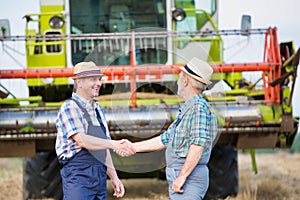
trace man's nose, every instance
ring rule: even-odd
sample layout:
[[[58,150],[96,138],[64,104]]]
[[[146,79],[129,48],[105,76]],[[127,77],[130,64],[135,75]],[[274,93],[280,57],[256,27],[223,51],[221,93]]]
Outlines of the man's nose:
[[[97,83],[97,85],[101,86],[103,84],[102,80],[98,80]]]

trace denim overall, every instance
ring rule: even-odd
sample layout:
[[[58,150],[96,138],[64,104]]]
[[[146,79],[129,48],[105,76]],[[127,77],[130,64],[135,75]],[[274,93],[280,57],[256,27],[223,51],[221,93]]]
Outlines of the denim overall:
[[[182,188],[185,191],[182,193],[176,193],[172,190],[172,186],[173,182],[178,176],[185,162],[186,158],[177,155],[172,148],[172,143],[174,138],[176,126],[180,123],[180,121],[186,112],[187,110],[178,116],[172,125],[170,132],[169,141],[166,150],[166,175],[168,182],[169,196],[171,200],[202,200],[208,188],[209,184],[209,173],[208,169],[207,164],[209,160],[209,155],[205,156],[202,156],[192,172],[188,177],[185,183]]]
[[[63,167],[61,168],[61,172],[63,187],[64,200],[95,200],[93,199],[106,200],[106,189],[107,173],[106,175],[107,168],[105,164],[106,154],[106,150],[100,150],[94,151],[88,150],[83,148],[70,159],[66,161],[60,159],[59,161]],[[100,138],[107,139],[105,131],[102,126],[94,126],[89,115],[85,109],[75,100],[71,99],[76,102],[79,107],[84,113],[84,115],[88,122],[88,129],[87,134]],[[101,124],[98,113],[97,112],[98,119]]]

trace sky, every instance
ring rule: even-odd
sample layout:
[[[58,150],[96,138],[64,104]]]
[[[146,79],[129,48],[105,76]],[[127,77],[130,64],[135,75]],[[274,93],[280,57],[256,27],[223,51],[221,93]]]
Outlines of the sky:
[[[252,28],[259,28],[278,27],[278,36],[279,42],[294,41],[294,47],[296,51],[300,46],[300,28],[297,15],[300,5],[300,1],[296,0],[219,0],[219,29],[240,29],[241,17],[244,14],[251,15],[252,19]],[[26,14],[33,13],[38,13],[39,9],[39,0],[0,0],[0,19],[9,19],[10,23],[11,35],[24,35],[25,25],[25,20],[21,18]],[[21,69],[25,67],[24,45],[13,44],[7,43],[8,47],[0,43],[0,69],[14,68]],[[234,61],[244,60],[245,56],[250,57],[250,54],[239,49],[226,54],[225,55],[225,60]],[[295,99],[300,99],[300,81],[297,81],[294,97],[294,112],[300,117],[300,106],[295,105]],[[0,80],[1,84],[5,85],[10,89],[14,90],[16,84],[20,85],[24,85],[24,80],[18,80],[17,82],[11,83],[6,80]],[[248,41],[252,39],[247,39],[245,46],[252,45]],[[16,90],[16,96],[21,96],[20,92]],[[241,39],[242,44],[246,39]],[[9,48],[19,49],[16,51]],[[299,70],[298,68],[298,74],[300,74]]]

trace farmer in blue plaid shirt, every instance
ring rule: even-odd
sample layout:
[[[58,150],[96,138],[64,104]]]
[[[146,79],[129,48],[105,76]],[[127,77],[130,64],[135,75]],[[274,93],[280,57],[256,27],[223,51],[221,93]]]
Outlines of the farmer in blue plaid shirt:
[[[94,97],[98,96],[102,84],[101,79],[103,75],[98,67],[92,62],[82,62],[75,65],[74,70],[74,91],[71,98],[65,101],[59,110],[56,122],[57,134],[55,150],[56,149],[58,160],[61,164],[61,173],[63,186],[64,200],[105,200],[107,191],[106,186],[107,175],[110,179],[114,190],[114,196],[118,197],[122,197],[125,192],[123,184],[119,179],[112,162],[112,158],[108,149],[112,149],[121,156],[130,156],[136,152],[129,143],[129,141],[123,140],[111,140],[103,111]]]
[[[203,198],[208,188],[209,182],[209,173],[207,165],[210,157],[212,148],[218,135],[218,129],[217,118],[211,106],[202,95],[203,90],[211,83],[210,79],[213,72],[212,67],[207,63],[194,57],[182,68],[177,82],[178,86],[178,95],[182,97],[185,101],[179,110],[178,116],[166,131],[159,136],[145,141],[134,143],[135,150],[138,152],[143,152],[160,150],[166,148],[166,174],[169,186],[169,195],[171,200],[179,199],[198,200]]]

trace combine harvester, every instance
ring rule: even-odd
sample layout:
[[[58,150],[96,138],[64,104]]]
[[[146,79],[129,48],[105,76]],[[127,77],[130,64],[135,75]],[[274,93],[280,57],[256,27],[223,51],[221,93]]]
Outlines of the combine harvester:
[[[299,51],[295,53],[292,42],[278,44],[277,28],[251,29],[250,16],[243,16],[242,30],[218,30],[218,0],[191,1],[173,0],[145,0],[141,3],[137,0],[40,0],[40,14],[25,14],[26,28],[24,36],[9,36],[9,21],[1,20],[1,42],[24,42],[26,46],[26,69],[19,70],[7,69],[0,70],[0,79],[27,79],[29,98],[17,98],[2,85],[0,104],[0,157],[25,157],[24,162],[24,199],[44,197],[62,199],[61,180],[54,150],[56,134],[55,123],[57,111],[62,102],[70,97],[73,88],[72,75],[72,67],[77,63],[83,61],[94,61],[108,78],[101,89],[99,100],[106,113],[110,131],[113,139],[127,138],[132,141],[140,141],[162,133],[172,121],[182,100],[176,97],[179,66],[184,66],[193,56],[207,61],[214,67],[213,84],[206,93],[206,97],[214,107],[219,116],[220,134],[218,142],[214,148],[209,165],[210,171],[210,184],[206,199],[223,198],[238,194],[238,173],[237,150],[250,150],[253,160],[254,170],[256,170],[254,153],[255,149],[266,148],[290,148],[297,132],[298,123],[292,112],[292,101],[299,57]],[[128,158],[123,158],[113,155],[115,165],[121,177],[155,177],[164,178],[164,151],[160,152],[139,154]],[[233,38],[237,41],[243,38],[259,38],[263,40],[261,60],[250,62],[227,63],[223,59],[225,38]],[[256,80],[246,80],[247,75],[255,73],[260,75]],[[145,99],[139,96],[146,94]]]

